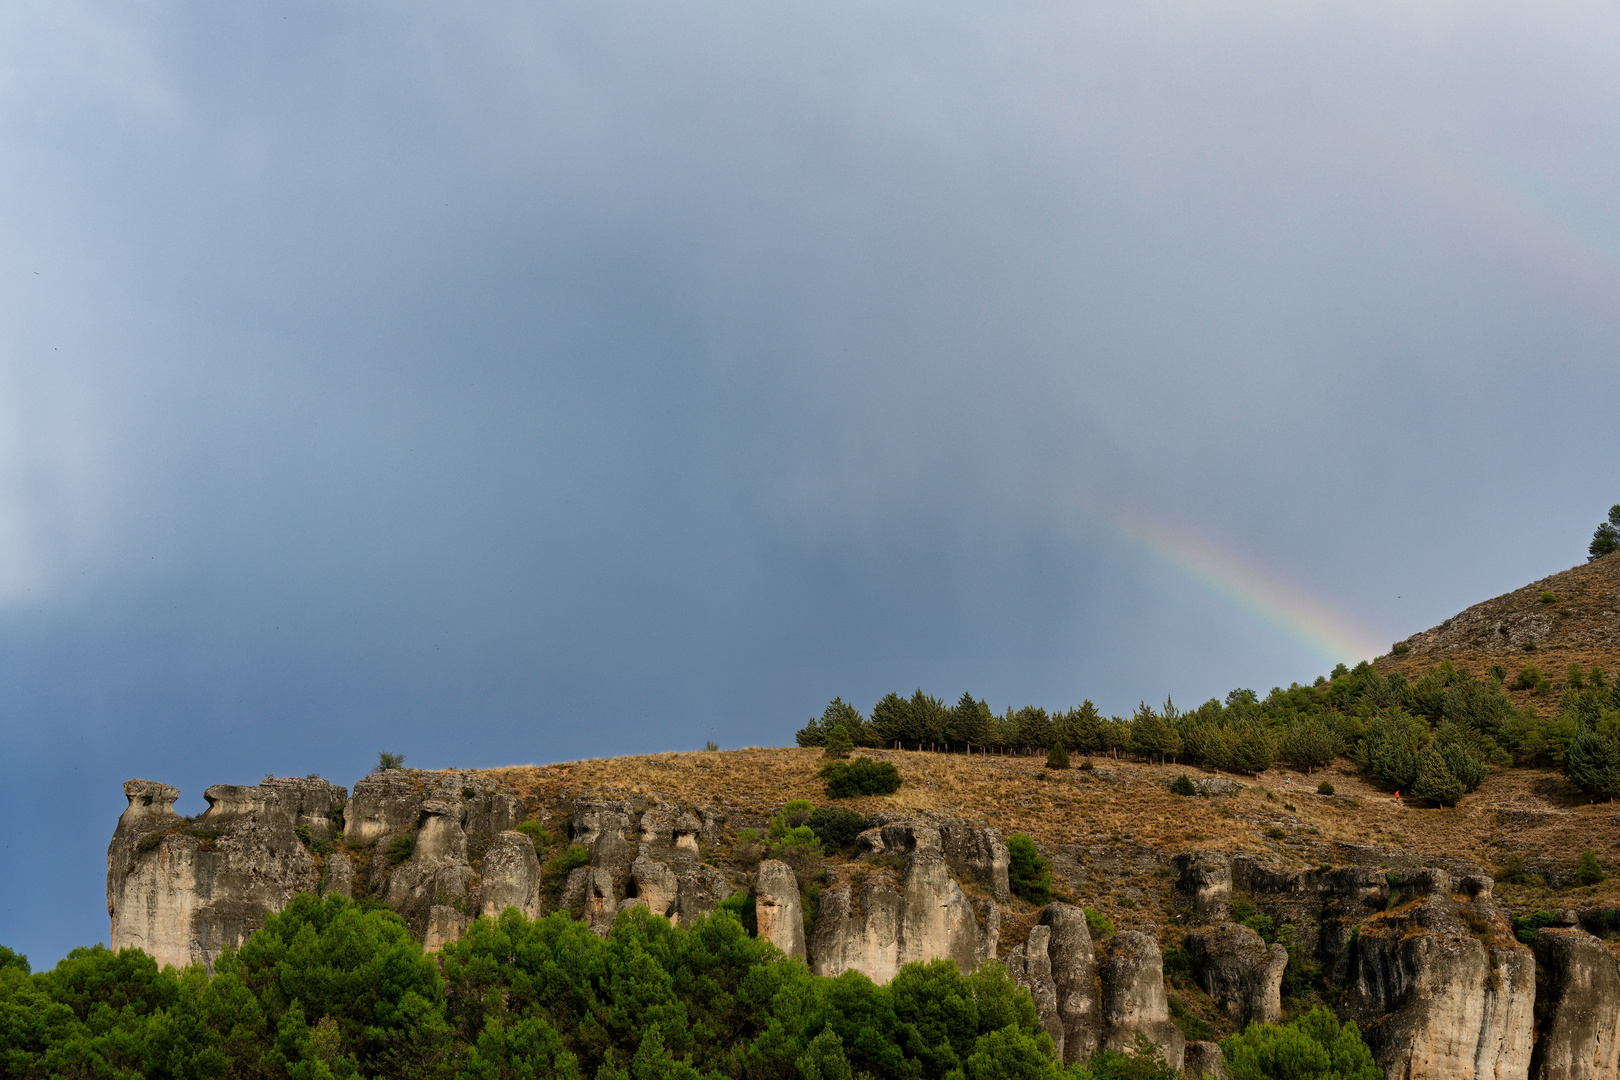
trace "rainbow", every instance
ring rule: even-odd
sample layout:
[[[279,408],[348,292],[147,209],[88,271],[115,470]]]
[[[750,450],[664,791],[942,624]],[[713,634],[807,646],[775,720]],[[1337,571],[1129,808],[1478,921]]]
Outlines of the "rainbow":
[[[1117,516],[1110,518],[1111,531],[1126,544],[1177,571],[1227,603],[1287,637],[1330,663],[1353,663],[1383,654],[1388,648],[1372,630],[1324,602],[1264,572],[1235,553],[1193,535],[1142,518]]]

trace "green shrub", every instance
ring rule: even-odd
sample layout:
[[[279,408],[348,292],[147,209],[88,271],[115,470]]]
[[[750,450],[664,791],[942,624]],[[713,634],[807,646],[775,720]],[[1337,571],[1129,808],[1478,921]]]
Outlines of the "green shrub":
[[[1382,1080],[1382,1075],[1354,1022],[1347,1021],[1341,1026],[1330,1010],[1321,1005],[1287,1025],[1252,1024],[1242,1033],[1229,1037],[1221,1043],[1227,1080]]]
[[[1608,876],[1597,859],[1595,853],[1592,849],[1587,849],[1582,852],[1578,864],[1576,877],[1580,884],[1584,886],[1596,885]]]
[[[853,742],[846,728],[842,724],[834,726],[830,733],[825,737],[824,756],[831,759],[844,759],[848,757],[853,748]]]
[[[570,873],[576,868],[587,865],[590,860],[590,850],[583,845],[573,844],[547,862],[543,870],[542,881],[545,888],[554,896],[559,893]]]
[[[1521,668],[1513,684],[1513,688],[1519,690],[1532,690],[1542,680],[1542,676],[1536,664],[1530,662]]]
[[[1537,696],[1547,696],[1551,694],[1553,690],[1553,685],[1550,680],[1544,677],[1533,688],[1532,693]]]
[[[538,852],[551,842],[551,836],[541,823],[536,820],[526,820],[516,825],[516,830],[528,837]]]
[[[1083,1068],[1070,1075],[1091,1080],[1181,1080],[1182,1073],[1165,1061],[1161,1047],[1138,1031],[1133,1047],[1129,1052],[1105,1051],[1095,1056]],[[1032,1077],[1046,1074],[1029,1072],[990,1074],[985,1075]]]
[[[1097,909],[1087,907],[1084,911],[1089,933],[1093,941],[1105,939],[1114,935],[1116,931],[1114,925],[1108,916]]]
[[[1487,675],[1497,683],[1501,684],[1505,682],[1507,675],[1506,669],[1500,664],[1493,664],[1487,670]]]
[[[1027,834],[1017,833],[1007,838],[1009,857],[1009,887],[1014,894],[1037,906],[1050,902],[1052,885],[1048,863],[1038,852],[1035,844]]]
[[[1557,603],[1558,599],[1556,595],[1550,591],[1543,591],[1540,595],[1539,602],[1545,605],[1549,605]]]
[[[1397,656],[1401,656],[1406,654],[1410,651],[1411,645],[1405,642],[1398,642],[1393,645],[1392,650],[1393,654]]]
[[[1464,794],[1464,786],[1447,765],[1444,755],[1437,749],[1431,748],[1424,760],[1418,777],[1410,790],[1415,796],[1431,801],[1441,806],[1454,806]]]
[[[1188,775],[1182,774],[1173,781],[1169,789],[1172,794],[1185,797],[1196,796],[1197,790]]]
[[[1083,760],[1079,767],[1083,771],[1093,771],[1095,768],[1093,761],[1089,758]]]
[[[373,773],[403,768],[406,755],[384,752],[379,754],[378,761]]]
[[[847,850],[855,846],[857,836],[868,827],[868,821],[863,815],[843,807],[816,808],[804,822],[820,840],[825,850]]]
[[[1509,852],[1495,870],[1495,880],[1500,883],[1520,885],[1529,883],[1531,876],[1526,867],[1522,854],[1515,852]]]
[[[1515,935],[1519,941],[1529,944],[1539,930],[1554,923],[1558,917],[1556,913],[1543,910],[1539,910],[1527,916],[1515,917],[1512,920]]]
[[[1070,758],[1067,750],[1060,741],[1051,747],[1048,752],[1045,767],[1049,769],[1064,770],[1071,768]]]
[[[826,780],[828,798],[847,798],[865,795],[888,795],[900,789],[902,781],[898,769],[890,762],[878,762],[863,756],[848,762],[830,761],[822,767],[818,775]]]
[[[1538,651],[1539,647],[1536,641],[1532,640],[1531,641],[1527,641],[1523,647],[1523,651],[1529,653],[1534,653]]]
[[[720,751],[717,743],[711,740],[706,740],[704,750],[711,753]]]
[[[409,831],[396,836],[389,844],[386,854],[387,863],[391,867],[395,866],[409,858],[414,849],[416,835],[414,831]]]
[[[1325,780],[1319,783],[1317,790],[1318,794],[1326,796],[1330,796],[1334,795],[1336,790],[1334,786],[1331,782]]]
[[[1566,682],[1569,687],[1576,690],[1581,690],[1585,688],[1585,670],[1579,663],[1569,665],[1566,674]]]

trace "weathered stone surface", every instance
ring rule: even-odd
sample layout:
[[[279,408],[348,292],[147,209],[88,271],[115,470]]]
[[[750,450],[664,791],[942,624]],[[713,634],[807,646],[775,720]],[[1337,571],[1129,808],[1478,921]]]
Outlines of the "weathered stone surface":
[[[734,891],[724,875],[716,868],[703,863],[682,868],[678,875],[679,883],[677,909],[671,920],[687,924],[711,912],[720,901],[731,895]]]
[[[678,916],[679,880],[676,873],[667,864],[655,861],[644,856],[638,856],[630,869],[635,888],[635,896],[654,914],[665,916]]]
[[[1178,879],[1178,888],[1192,899],[1194,908],[1203,918],[1223,918],[1227,913],[1232,891],[1232,873],[1230,861],[1218,853],[1199,852],[1176,855],[1171,862]]]
[[[789,956],[806,958],[806,949],[801,902],[797,882],[791,867],[779,860],[766,860],[760,863],[755,884],[757,925],[759,938],[770,941]]]
[[[1539,1037],[1532,1056],[1530,1074],[1532,1080],[1611,1080],[1620,1076],[1620,963],[1604,943],[1580,929],[1544,928],[1536,934],[1531,944],[1537,962],[1536,1009]]]
[[[1535,998],[1535,962],[1529,950],[1519,943],[1491,900],[1489,878],[1454,879],[1443,870],[1425,869],[1401,872],[1396,883],[1407,902],[1361,923],[1350,965],[1349,1013],[1362,1025],[1376,1060],[1391,1080],[1417,1076],[1429,1080],[1509,1080],[1526,1076],[1530,1066]]]
[[[1006,902],[1010,897],[1008,878],[1009,853],[999,831],[949,817],[924,819],[885,814],[873,816],[874,827],[860,834],[856,844],[867,855],[883,853],[899,855],[930,854],[942,856],[954,877],[982,885],[999,901]]]
[[[1097,1047],[1099,1021],[1095,991],[1096,975],[1092,945],[1083,910],[1056,902],[1043,909],[1024,946],[1012,948],[1002,960],[1015,982],[1031,990],[1043,1028],[1051,1035],[1060,1058],[1066,1062],[1087,1061]]]
[[[622,873],[638,854],[638,842],[630,840],[628,835],[639,835],[639,814],[619,801],[579,800],[573,806],[572,841],[589,849],[592,867],[612,869]]]
[[[418,780],[405,770],[395,769],[371,774],[355,783],[353,795],[345,809],[345,841],[355,845],[372,844],[382,838],[416,826],[426,794]]]
[[[432,952],[439,950],[446,944],[458,940],[465,932],[470,921],[467,917],[453,907],[442,905],[433,905],[430,910],[426,920],[423,945],[425,951]]]
[[[497,916],[508,907],[513,907],[531,919],[540,917],[542,871],[531,840],[523,834],[515,831],[502,831],[495,836],[484,856],[481,868],[482,885],[480,910],[484,915]]]
[[[1267,947],[1260,935],[1248,927],[1232,923],[1225,923],[1209,928],[1192,931],[1185,936],[1184,947],[1190,956],[1196,979],[1218,1006],[1224,1009],[1242,1030],[1249,1022],[1274,1023],[1282,1019],[1281,986],[1288,959],[1287,949],[1278,943]]]
[[[223,949],[237,947],[272,913],[281,909],[299,890],[313,890],[319,881],[315,861],[298,839],[275,791],[257,787],[217,785],[204,792],[210,808],[194,822],[178,817],[171,808],[179,792],[167,785],[133,780],[124,786],[129,803],[110,842],[108,857],[108,907],[112,948],[140,947],[162,965],[184,966],[198,961],[210,967]]]
[[[1161,1047],[1168,1065],[1180,1071],[1184,1060],[1185,1038],[1170,1018],[1163,980],[1163,956],[1157,944],[1149,935],[1136,931],[1123,931],[1115,936],[1111,955],[1102,975],[1102,997],[1101,1014],[1104,1026],[1102,1049],[1131,1050],[1136,1036],[1139,1032]]]
[[[560,901],[563,910],[577,912],[595,933],[605,936],[611,928],[620,900],[618,887],[612,871],[592,866],[582,866],[573,870],[568,877]]]
[[[348,855],[342,852],[334,852],[328,859],[324,878],[321,885],[321,893],[322,897],[331,896],[353,897],[354,872],[353,865]]]
[[[1224,1055],[1218,1043],[1204,1041],[1187,1043],[1182,1074],[1189,1080],[1225,1080]]]
[[[282,807],[296,827],[305,826],[313,839],[331,839],[341,832],[339,822],[344,814],[348,793],[346,788],[332,784],[320,777],[284,778],[271,777],[264,780],[260,786],[274,791],[279,797]]]
[[[1200,794],[1212,797],[1217,797],[1237,794],[1244,789],[1244,785],[1234,780],[1224,777],[1206,777],[1192,780],[1193,788]]]
[[[935,829],[908,826],[884,826],[872,840],[883,844],[885,852],[911,851],[902,882],[896,883],[889,871],[874,872],[856,896],[847,884],[824,893],[810,944],[810,967],[819,974],[835,975],[845,970],[858,970],[880,983],[889,981],[902,963],[950,958],[966,973],[984,959],[995,955],[999,933],[999,910],[992,899],[973,904],[950,873]]]

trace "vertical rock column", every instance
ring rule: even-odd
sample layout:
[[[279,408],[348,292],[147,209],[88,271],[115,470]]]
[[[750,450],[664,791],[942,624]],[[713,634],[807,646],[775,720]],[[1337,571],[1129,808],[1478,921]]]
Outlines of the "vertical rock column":
[[[760,863],[755,886],[758,936],[773,943],[787,955],[805,959],[806,951],[801,902],[796,878],[790,866],[778,860],[766,860]]]

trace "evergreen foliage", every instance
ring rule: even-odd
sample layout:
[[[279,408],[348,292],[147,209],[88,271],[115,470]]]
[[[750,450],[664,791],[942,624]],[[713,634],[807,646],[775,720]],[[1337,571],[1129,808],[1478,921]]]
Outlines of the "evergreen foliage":
[[[1418,776],[1411,789],[1414,795],[1442,806],[1454,806],[1464,793],[1462,783],[1453,775],[1440,751],[1432,747],[1423,760]]]
[[[1058,740],[1047,753],[1046,768],[1057,770],[1065,770],[1071,767],[1070,757],[1062,742]]]
[[[1607,519],[1596,528],[1589,546],[1589,562],[1620,549],[1620,503],[1610,508]]]
[[[828,798],[847,798],[865,795],[887,795],[899,790],[902,782],[898,769],[891,763],[878,761],[862,756],[848,762],[830,761],[822,767],[818,775],[826,781]]]
[[[1028,835],[1019,833],[1008,837],[1006,842],[1009,854],[1009,886],[1012,893],[1035,905],[1043,905],[1050,902],[1052,884],[1048,862],[1039,853],[1034,843]]]
[[[1245,1032],[1229,1037],[1222,1044],[1227,1080],[1381,1080],[1382,1075],[1354,1022],[1339,1024],[1328,1009],[1320,1006],[1286,1025],[1251,1024]]]
[[[816,808],[804,822],[820,840],[824,850],[831,851],[847,850],[854,847],[858,835],[868,827],[868,821],[863,815],[842,807]]]

